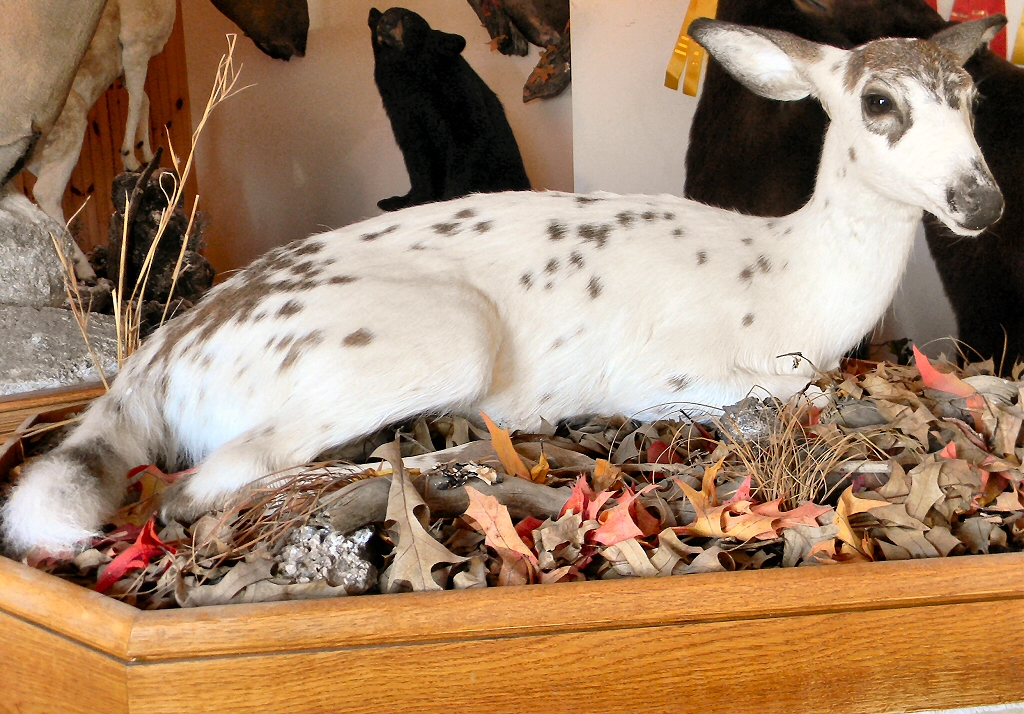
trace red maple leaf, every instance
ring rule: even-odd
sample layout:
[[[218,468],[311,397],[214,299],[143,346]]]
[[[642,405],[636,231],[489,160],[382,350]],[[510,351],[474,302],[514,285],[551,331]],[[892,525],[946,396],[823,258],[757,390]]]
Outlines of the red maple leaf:
[[[175,553],[176,549],[172,545],[164,544],[155,533],[155,519],[151,518],[142,528],[134,544],[121,553],[110,562],[104,570],[95,587],[97,592],[106,592],[110,587],[124,576],[128,571],[148,566],[152,558],[166,552]]]

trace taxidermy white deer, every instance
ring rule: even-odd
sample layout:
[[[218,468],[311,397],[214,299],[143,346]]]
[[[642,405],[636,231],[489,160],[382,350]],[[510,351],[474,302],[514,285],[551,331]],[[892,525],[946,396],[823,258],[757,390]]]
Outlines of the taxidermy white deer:
[[[275,249],[217,288],[191,312],[161,328],[126,364],[109,393],[93,404],[79,427],[59,448],[27,466],[4,510],[3,532],[12,551],[63,552],[86,543],[124,496],[126,471],[136,465],[158,461],[169,468],[200,463],[165,500],[164,516],[186,518],[220,505],[258,477],[422,412],[486,413],[511,427],[528,428],[574,415],[617,412],[658,418],[684,402],[716,406],[735,402],[757,385],[784,399],[804,387],[815,372],[807,362],[782,354],[798,352],[827,370],[880,319],[900,280],[923,209],[932,212],[959,235],[972,236],[999,217],[1003,203],[972,134],[970,109],[974,87],[961,65],[1006,19],[990,18],[953,27],[928,41],[883,39],[850,51],[815,44],[784,33],[702,19],[690,31],[735,77],[762,95],[784,101],[817,95],[831,116],[815,193],[804,209],[771,221],[668,196],[573,195],[529,192],[479,195],[410,208]]]
[[[135,171],[141,166],[135,154],[136,141],[140,144],[146,162],[153,158],[149,128],[149,99],[144,89],[149,60],[161,52],[172,30],[176,12],[175,0],[108,0],[99,24],[75,77],[65,106],[55,124],[34,154],[27,168],[38,178],[32,193],[42,211],[64,226],[65,220],[61,204],[65,188],[79,159],[88,123],[88,113],[99,98],[116,79],[123,75],[129,99],[125,133],[120,153],[124,168]],[[76,274],[83,279],[96,277],[87,260],[76,244],[73,258]]]

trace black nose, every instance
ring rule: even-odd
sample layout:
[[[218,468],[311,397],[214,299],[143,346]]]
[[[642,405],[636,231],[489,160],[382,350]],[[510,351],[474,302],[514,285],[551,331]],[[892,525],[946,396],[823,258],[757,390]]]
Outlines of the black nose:
[[[1004,202],[1000,189],[987,171],[978,171],[964,176],[954,185],[947,188],[947,201],[951,211],[964,215],[960,225],[969,230],[981,230],[998,221],[1002,214]]]

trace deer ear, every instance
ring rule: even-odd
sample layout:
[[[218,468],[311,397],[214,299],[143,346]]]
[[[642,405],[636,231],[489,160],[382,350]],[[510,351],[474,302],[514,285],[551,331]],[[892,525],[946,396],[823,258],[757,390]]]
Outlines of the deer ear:
[[[815,93],[814,88],[800,67],[814,62],[822,56],[820,45],[784,32],[747,27],[707,18],[699,18],[690,24],[689,35],[703,46],[731,75],[756,94],[781,101],[799,100]]]
[[[1001,14],[995,14],[981,19],[957,24],[943,30],[931,37],[930,41],[948,50],[953,52],[960,64],[965,63],[977,50],[980,46],[993,38],[1007,24],[1007,18]]]

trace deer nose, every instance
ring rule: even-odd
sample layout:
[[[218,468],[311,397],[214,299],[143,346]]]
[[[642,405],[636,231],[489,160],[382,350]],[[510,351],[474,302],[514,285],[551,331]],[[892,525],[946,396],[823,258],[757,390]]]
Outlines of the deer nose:
[[[964,215],[960,225],[969,230],[981,230],[998,221],[1002,214],[1004,203],[1002,193],[988,171],[976,171],[961,177],[958,182],[947,189],[947,203],[952,212]]]

